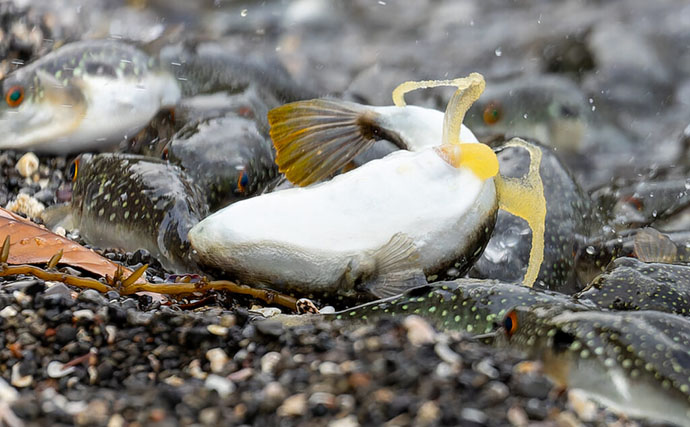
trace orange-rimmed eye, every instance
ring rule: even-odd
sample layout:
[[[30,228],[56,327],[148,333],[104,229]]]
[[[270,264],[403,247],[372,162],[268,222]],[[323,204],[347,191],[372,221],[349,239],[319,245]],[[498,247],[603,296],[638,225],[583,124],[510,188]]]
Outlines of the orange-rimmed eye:
[[[485,108],[483,112],[483,118],[484,122],[488,125],[492,125],[496,123],[501,119],[502,115],[502,109],[499,103],[495,102],[490,102]]]
[[[238,177],[237,184],[237,188],[238,192],[244,194],[247,189],[247,187],[249,184],[249,179],[248,174],[244,171],[246,170],[241,170]]]
[[[23,87],[19,86],[12,86],[7,92],[5,98],[7,105],[13,108],[18,107],[22,102],[24,98],[24,91]]]
[[[515,310],[511,310],[504,318],[503,323],[503,327],[509,338],[517,331],[518,325],[518,321],[517,314]]]
[[[79,158],[76,158],[71,164],[69,169],[67,178],[71,181],[74,182],[76,181],[78,173],[79,162]]]

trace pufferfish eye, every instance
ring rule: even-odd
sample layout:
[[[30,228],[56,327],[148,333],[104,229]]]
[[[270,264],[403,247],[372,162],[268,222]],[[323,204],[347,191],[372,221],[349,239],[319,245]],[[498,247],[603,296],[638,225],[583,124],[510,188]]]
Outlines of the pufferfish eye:
[[[24,98],[24,87],[16,85],[18,86],[13,86],[6,92],[5,99],[6,102],[9,107],[14,108],[18,107],[22,102]]]
[[[237,191],[242,194],[243,194],[247,191],[247,187],[249,184],[249,178],[247,173],[244,169],[242,170],[241,170],[238,176],[237,183]]]
[[[68,170],[67,178],[72,182],[75,182],[77,178],[79,165],[79,158],[76,158],[76,159],[72,161]]]
[[[510,337],[517,331],[518,325],[518,321],[517,314],[515,310],[511,310],[504,318],[503,323],[503,327],[507,336]]]
[[[502,108],[498,102],[492,101],[487,104],[483,112],[483,119],[486,125],[493,125],[497,123],[502,117],[503,111],[502,113]]]

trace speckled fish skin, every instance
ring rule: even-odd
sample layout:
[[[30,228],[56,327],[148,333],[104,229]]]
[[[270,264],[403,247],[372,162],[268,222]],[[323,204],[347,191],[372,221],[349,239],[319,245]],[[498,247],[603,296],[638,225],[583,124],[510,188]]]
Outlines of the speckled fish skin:
[[[688,190],[690,186],[690,180],[683,178],[655,178],[620,186],[610,185],[600,189],[593,193],[592,198],[597,203],[610,209],[610,222],[618,229],[646,226],[673,215],[690,204],[690,194]]]
[[[258,194],[276,182],[279,176],[278,168],[274,161],[275,152],[270,140],[260,133],[255,122],[249,119],[230,114],[225,116],[207,119],[188,124],[174,136],[168,147],[169,160],[186,171],[207,197],[211,212],[215,211],[239,200]]]
[[[531,307],[516,307],[513,321],[517,323],[511,335],[506,334],[506,343],[542,360],[545,372],[561,385],[580,389],[607,406],[633,417],[642,417],[674,423],[684,426],[690,425],[690,321],[680,316],[652,311],[626,312],[581,311],[575,312],[555,306],[536,305]]]
[[[102,247],[117,247],[132,251],[143,248],[159,259],[163,266],[175,272],[185,272],[196,271],[196,264],[186,236],[189,229],[209,213],[202,194],[180,169],[163,161],[134,155],[104,153],[97,155],[84,154],[79,157],[77,178],[73,188],[72,210],[77,226],[85,240],[94,245]]]
[[[575,266],[581,283],[589,283],[600,274],[606,271],[610,263],[616,258],[629,257],[640,257],[635,251],[635,240],[639,233],[649,229],[624,230],[613,237],[606,235],[583,239],[576,250],[575,259]],[[657,262],[678,264],[690,262],[690,231],[674,231],[670,232],[664,232],[661,238],[666,239],[670,244],[676,246],[668,253],[648,254],[654,257],[663,257],[663,259],[647,259],[646,262]],[[660,239],[655,235],[654,238]]]
[[[3,99],[0,103],[0,126],[3,130],[0,140],[0,148],[28,150],[59,154],[104,148],[132,135],[144,126],[162,107],[172,106],[179,100],[180,90],[171,74],[161,71],[156,65],[154,60],[138,49],[124,43],[106,40],[92,40],[69,44],[15,71],[2,80]],[[5,100],[10,90],[21,86],[24,98],[15,107]]]
[[[596,277],[588,287],[577,295],[577,297],[587,299],[602,307],[612,310],[651,310],[679,314],[685,316],[690,315],[690,266],[659,263],[646,263],[634,258],[625,257],[614,260],[608,271]]]
[[[544,147],[537,144],[543,153],[540,169],[547,209],[546,217],[544,258],[535,287],[571,294],[582,289],[583,284],[579,282],[574,267],[574,254],[580,236],[589,236],[592,230],[600,230],[601,220],[593,213],[590,200],[550,148]],[[517,282],[524,276],[531,247],[531,233],[526,222],[503,211],[499,211],[493,234],[483,254],[470,271],[471,277],[496,279],[508,282]],[[503,149],[499,147],[497,152],[502,176],[523,176],[527,169],[529,159],[522,150],[511,148]]]
[[[534,289],[519,285],[492,280],[465,279],[450,281],[438,282],[412,289],[400,295],[360,305],[326,316],[333,319],[354,320],[365,320],[415,314],[425,318],[437,328],[441,330],[458,330],[473,334],[484,334],[496,330],[507,310],[517,305],[530,305],[542,303],[577,307],[581,306],[570,297],[559,293]],[[583,310],[588,306],[583,305]]]

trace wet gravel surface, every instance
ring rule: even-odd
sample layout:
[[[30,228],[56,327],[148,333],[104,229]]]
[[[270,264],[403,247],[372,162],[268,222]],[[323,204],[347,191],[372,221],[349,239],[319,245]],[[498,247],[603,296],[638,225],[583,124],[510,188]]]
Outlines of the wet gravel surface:
[[[364,326],[322,322],[289,329],[272,320],[252,321],[260,316],[247,311],[255,302],[220,294],[193,310],[145,296],[132,298],[75,289],[29,277],[0,278],[0,425],[210,425],[328,425],[336,427],[363,425],[636,425],[554,389],[551,382],[523,363],[519,355],[493,348],[457,334],[438,333],[418,319],[386,321]],[[81,9],[79,2],[59,1],[52,8],[40,2],[35,11],[0,3],[0,72],[5,72],[88,29],[89,37],[123,35],[140,42],[149,42],[163,31],[165,22],[184,22],[200,37],[223,37],[225,49],[253,55],[276,54],[297,81],[319,93],[341,94],[347,98],[387,104],[393,87],[403,80],[453,77],[477,70],[495,79],[521,72],[557,72],[570,75],[596,95],[592,101],[624,127],[635,121],[636,136],[661,131],[663,144],[679,151],[677,134],[688,122],[673,119],[688,112],[688,53],[673,50],[690,36],[676,22],[689,12],[670,1],[658,6],[636,1],[632,13],[620,6],[571,1],[561,8],[541,1],[503,7],[494,2],[423,1],[409,7],[387,7],[386,2],[355,1],[331,14],[318,8],[318,0],[271,8],[258,1],[188,10],[185,2],[150,2],[150,9],[124,8],[116,2],[96,1]],[[668,47],[658,50],[659,61],[629,78],[638,88],[640,79],[653,83],[640,89],[652,98],[645,109],[617,110],[626,97],[600,90],[607,82],[620,80],[603,22],[624,17],[624,28],[613,27],[612,32],[635,28],[632,39],[649,36],[645,16],[662,16],[667,31],[651,41]],[[39,156],[40,168],[25,179],[14,167],[24,153],[0,152],[0,207],[25,193],[47,206],[69,199],[64,174],[69,158]],[[105,250],[106,257],[133,267],[153,261],[150,280],[163,280],[165,274],[145,252],[123,253]],[[443,106],[443,96],[412,94],[411,99],[426,105]],[[506,23],[530,20],[523,33]],[[570,19],[561,27],[552,23],[567,14]],[[643,45],[642,53],[654,52],[654,45]],[[660,142],[642,137],[639,144]],[[472,49],[461,41],[473,40]]]

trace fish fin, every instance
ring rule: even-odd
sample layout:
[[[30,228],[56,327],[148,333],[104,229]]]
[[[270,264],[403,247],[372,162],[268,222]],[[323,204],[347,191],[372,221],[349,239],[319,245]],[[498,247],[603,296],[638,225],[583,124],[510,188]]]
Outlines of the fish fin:
[[[75,219],[72,213],[71,205],[67,203],[64,204],[51,206],[43,211],[39,216],[47,228],[54,231],[56,227],[62,227],[66,230],[72,230],[75,226]]]
[[[377,113],[356,104],[343,101],[323,99],[316,99],[286,104],[269,111],[268,116],[271,137],[276,149],[276,163],[283,174],[293,183],[300,186],[305,186],[326,178],[345,166],[358,154],[371,147],[383,130],[376,123]]]
[[[371,279],[364,284],[364,288],[377,298],[383,298],[398,295],[412,288],[427,284],[424,273],[419,263],[419,255],[412,239],[404,233],[397,233],[384,245],[373,253],[374,265],[374,271]]]
[[[673,263],[677,258],[677,247],[669,237],[652,228],[644,228],[636,233],[634,239],[634,254],[640,261],[645,262]]]
[[[69,105],[73,108],[81,107],[79,111],[82,115],[85,110],[85,98],[82,89],[84,84],[82,79],[77,77],[73,77],[66,83],[59,80],[54,76],[40,69],[35,71],[44,93],[44,98],[56,105]]]

